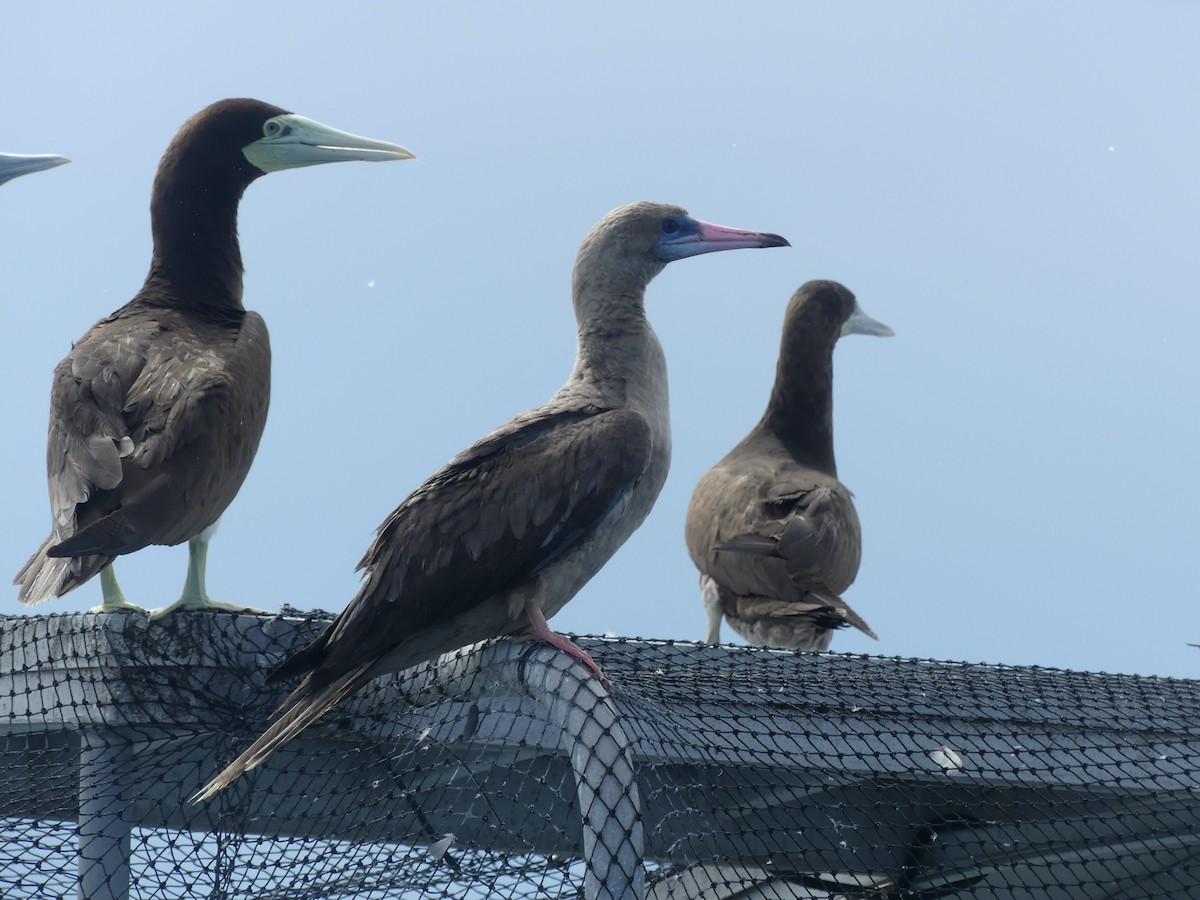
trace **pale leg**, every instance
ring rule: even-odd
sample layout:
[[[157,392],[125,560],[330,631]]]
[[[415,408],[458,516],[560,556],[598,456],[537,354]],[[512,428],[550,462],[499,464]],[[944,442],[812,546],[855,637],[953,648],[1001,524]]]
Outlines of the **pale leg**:
[[[92,613],[121,611],[130,612],[147,612],[143,608],[128,602],[120,588],[115,576],[112,563],[101,570],[100,575],[102,594],[102,605],[90,609]]]
[[[215,523],[189,542],[189,564],[184,587],[179,600],[167,607],[152,611],[150,615],[152,619],[160,618],[180,609],[195,610],[203,609],[242,612],[261,613],[265,611],[255,609],[244,604],[233,604],[216,601],[208,596],[205,583],[206,564],[209,541],[216,531],[218,523]]]
[[[702,600],[707,616],[707,631],[704,640],[707,643],[715,644],[720,642],[720,630],[723,614],[720,596],[720,589],[715,580],[706,575],[702,575],[700,580]]]

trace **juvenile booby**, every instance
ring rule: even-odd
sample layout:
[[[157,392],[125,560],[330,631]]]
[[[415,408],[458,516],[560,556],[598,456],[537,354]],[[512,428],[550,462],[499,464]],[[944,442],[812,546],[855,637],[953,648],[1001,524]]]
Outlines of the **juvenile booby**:
[[[68,163],[70,160],[65,157],[47,154],[31,155],[0,153],[0,185],[20,176],[44,170]]]
[[[450,461],[409,496],[383,523],[360,565],[364,583],[351,603],[312,644],[291,657],[269,676],[268,683],[303,675],[275,723],[197,795],[198,801],[218,792],[378,675],[398,671],[451,650],[492,636],[513,635],[544,640],[576,657],[598,673],[595,663],[569,639],[550,631],[546,622],[596,573],[644,520],[666,479],[670,455],[667,379],[663,349],[645,316],[644,289],[669,261],[720,250],[788,246],[778,235],[720,227],[695,220],[679,207],[641,201],[611,211],[585,236],[577,255],[571,283],[578,335],[576,364],[570,378],[544,405],[521,414]]]
[[[144,286],[130,302],[92,326],[54,370],[47,454],[53,532],[15,577],[21,601],[29,605],[64,594],[101,572],[103,610],[136,609],[123,598],[110,565],[115,558],[152,544],[171,545],[189,541],[189,567],[181,599],[170,607],[244,609],[243,605],[219,604],[207,597],[205,575],[206,546],[219,517],[237,494],[254,458],[267,417],[271,354],[264,319],[242,307],[243,269],[237,233],[237,208],[245,188],[258,177],[278,170],[338,161],[411,159],[413,154],[398,145],[352,135],[254,99],[228,99],[212,104],[185,122],[159,163],[151,197],[152,259]]]
[[[893,335],[892,329],[864,314],[851,291],[833,281],[810,281],[797,290],[788,304],[774,386],[763,418],[726,457],[702,476],[693,493],[686,520],[686,543],[700,574],[701,596],[708,618],[707,642],[717,643],[723,615],[735,632],[754,645],[790,649],[827,650],[834,629],[850,624],[875,638],[869,627],[840,596],[856,577],[861,557],[861,529],[849,490],[837,480],[832,428],[832,359],[835,342],[844,334]]]

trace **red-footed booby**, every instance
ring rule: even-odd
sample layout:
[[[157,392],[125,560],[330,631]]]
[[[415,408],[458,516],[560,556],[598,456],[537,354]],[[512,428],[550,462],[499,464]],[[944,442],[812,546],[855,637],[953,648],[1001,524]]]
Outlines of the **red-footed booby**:
[[[763,418],[726,457],[702,476],[694,490],[686,520],[686,543],[700,574],[701,596],[708,618],[707,642],[717,643],[723,616],[735,632],[752,644],[767,647],[814,650],[828,649],[834,629],[850,624],[875,638],[869,627],[840,596],[855,579],[861,559],[861,530],[850,492],[837,478],[832,431],[832,359],[835,342],[844,334],[893,335],[892,329],[864,314],[851,291],[834,281],[810,281],[797,290],[788,304],[775,383]]]
[[[257,100],[233,99],[214,103],[189,119],[171,142],[158,167],[151,198],[153,254],[145,284],[131,301],[93,326],[58,365],[53,376],[47,458],[54,531],[16,576],[20,600],[29,606],[66,593],[100,572],[104,610],[139,609],[125,601],[110,566],[114,559],[152,544],[171,545],[189,541],[189,567],[181,599],[158,614],[179,608],[246,609],[243,605],[217,603],[208,597],[204,581],[208,538],[249,472],[265,425],[269,400],[270,350],[264,319],[242,307],[243,268],[237,234],[237,209],[244,190],[259,176],[282,169],[350,160],[398,160],[414,158],[401,146],[345,133]]]
[[[41,154],[31,155],[0,153],[0,185],[21,176],[51,168],[71,162],[65,157],[48,154]]]
[[[267,683],[302,675],[302,681],[283,704],[281,717],[196,796],[197,801],[212,796],[378,675],[398,671],[479,640],[508,634],[544,640],[580,659],[598,673],[595,663],[569,639],[551,632],[546,623],[599,570],[646,518],[666,478],[670,455],[667,377],[663,351],[646,317],[643,302],[646,286],[671,261],[718,250],[788,246],[778,235],[720,227],[695,220],[679,207],[640,201],[611,211],[585,236],[576,259],[571,286],[578,329],[577,360],[570,378],[546,404],[521,414],[450,461],[407,498],[384,522],[359,566],[365,572],[359,593],[320,637],[274,670]]]

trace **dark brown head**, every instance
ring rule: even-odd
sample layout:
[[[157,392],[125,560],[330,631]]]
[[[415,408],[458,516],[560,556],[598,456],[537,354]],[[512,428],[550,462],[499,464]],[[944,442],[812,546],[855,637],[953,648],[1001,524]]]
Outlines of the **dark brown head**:
[[[349,134],[259,100],[239,98],[218,101],[198,112],[185,122],[168,147],[160,164],[154,190],[171,190],[171,182],[183,182],[206,189],[219,188],[238,195],[258,176],[281,169],[351,160],[375,161],[412,159],[414,155],[399,145]]]
[[[222,293],[240,294],[241,260],[237,245],[236,220],[238,203],[246,187],[259,176],[282,169],[352,160],[404,160],[414,155],[399,145],[349,134],[260,101],[242,98],[217,101],[188,119],[170,143],[160,163],[153,187],[151,213],[155,252],[148,284],[196,284],[215,298]],[[225,286],[223,291],[209,288],[213,282]],[[230,298],[211,300],[224,306]]]
[[[804,284],[791,296],[785,316],[783,349],[785,353],[793,340],[800,340],[811,350],[819,346],[831,348],[839,337],[850,334],[863,334],[879,336],[894,336],[894,331],[888,326],[874,319],[861,310],[853,293],[838,282],[825,280],[814,280]]]
[[[214,103],[195,114],[185,122],[167,147],[159,167],[156,188],[166,179],[172,178],[211,184],[226,184],[240,192],[266,171],[250,163],[243,149],[264,137],[264,124],[275,117],[289,114],[284,109],[252,99],[228,99]]]

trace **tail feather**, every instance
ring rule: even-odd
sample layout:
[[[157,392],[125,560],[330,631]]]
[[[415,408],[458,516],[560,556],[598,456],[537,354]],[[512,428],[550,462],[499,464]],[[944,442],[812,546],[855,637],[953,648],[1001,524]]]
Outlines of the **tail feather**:
[[[719,543],[713,546],[713,550],[771,557],[781,557],[779,538],[752,534],[741,534],[727,541]]]
[[[127,520],[126,515],[121,509],[62,539],[59,543],[49,548],[46,554],[52,557],[76,557],[92,555],[108,550],[123,553],[132,552],[145,546],[145,542]]]
[[[295,653],[267,675],[264,683],[268,686],[316,670],[324,660],[327,653],[326,648],[332,627],[326,629],[306,647]],[[283,707],[289,706],[299,695],[300,687],[284,701]]]
[[[862,617],[853,610],[847,604],[844,608],[844,613],[847,621],[856,628],[873,639],[878,640],[877,636]]]
[[[197,804],[208,799],[230,784],[245,772],[255,768],[331,709],[338,705],[372,679],[373,660],[355,667],[332,682],[316,687],[310,683],[311,676],[295,690],[285,703],[286,711],[247,749],[190,799]]]
[[[52,533],[18,572],[12,582],[20,588],[18,598],[24,605],[33,606],[55,596],[62,596],[92,578],[113,561],[114,557],[105,555],[93,555],[68,558],[52,558],[48,552],[56,546],[56,538]]]
[[[818,591],[811,591],[813,595],[827,603],[832,610],[847,622],[873,639],[878,640],[877,636],[862,617],[854,611],[844,599],[835,594]]]

